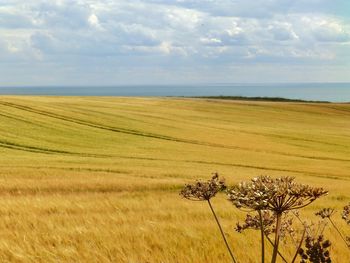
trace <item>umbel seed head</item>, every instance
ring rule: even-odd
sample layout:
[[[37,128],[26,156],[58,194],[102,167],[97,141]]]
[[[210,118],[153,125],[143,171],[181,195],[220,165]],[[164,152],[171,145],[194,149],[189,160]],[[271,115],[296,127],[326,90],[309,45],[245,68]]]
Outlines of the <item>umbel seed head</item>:
[[[334,214],[335,210],[330,208],[325,208],[321,210],[314,214],[317,216],[319,216],[323,219],[328,218],[332,218],[330,217]]]
[[[270,210],[277,214],[281,214],[286,211],[303,208],[322,196],[329,193],[322,188],[317,188],[307,185],[299,184],[294,182],[295,178],[291,177],[272,178],[268,176],[261,176],[256,178],[255,178],[248,182],[243,182],[232,188],[228,192],[228,198],[237,208],[241,208],[249,210]]]
[[[197,201],[204,201],[209,200],[217,194],[217,193],[226,189],[226,187],[224,179],[220,179],[218,174],[216,172],[211,179],[207,181],[197,181],[193,184],[188,184],[180,191],[180,195],[187,199]]]
[[[330,263],[332,262],[329,249],[331,245],[330,241],[329,240],[325,240],[323,235],[319,235],[317,238],[315,237],[308,236],[305,240],[305,249],[300,248],[298,252],[301,258],[302,258],[301,263],[311,262],[312,263],[318,263],[322,262],[326,263]]]
[[[265,235],[269,235],[276,232],[276,216],[273,212],[269,211],[261,211],[261,220],[259,215],[255,215],[247,214],[245,220],[243,224],[237,223],[235,229],[237,232],[242,233],[243,231],[248,229],[259,230],[261,229],[261,223],[263,224],[263,228]],[[289,213],[284,213],[280,231],[281,238],[286,237],[286,234],[294,235],[295,231],[293,227],[293,217],[289,216]]]
[[[350,225],[350,202],[348,205],[344,207],[342,214],[342,220],[343,218],[346,222],[346,223]]]

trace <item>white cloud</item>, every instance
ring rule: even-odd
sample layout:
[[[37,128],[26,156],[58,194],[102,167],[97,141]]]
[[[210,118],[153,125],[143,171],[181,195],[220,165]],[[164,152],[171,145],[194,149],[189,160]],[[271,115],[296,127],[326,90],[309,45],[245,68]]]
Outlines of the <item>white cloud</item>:
[[[92,60],[95,67],[110,73],[109,66],[117,71],[126,68],[132,73],[136,70],[148,72],[148,68],[162,68],[162,72],[169,70],[169,75],[178,73],[181,68],[210,68],[215,72],[218,68],[228,71],[231,67],[239,65],[293,65],[298,64],[316,68],[319,62],[346,66],[344,55],[349,47],[350,37],[349,17],[340,16],[326,11],[332,8],[328,0],[303,0],[299,1],[285,0],[240,0],[236,1],[226,0],[137,0],[133,1],[113,0],[62,0],[58,1],[28,0],[24,3],[19,0],[12,1],[0,1],[0,56],[11,64],[1,63],[0,71],[7,72],[11,66],[15,72],[17,63],[32,70],[36,67],[47,71],[62,67],[83,75],[94,66],[89,64]],[[346,0],[333,0],[339,5]],[[41,67],[49,63],[51,67]],[[62,72],[62,76],[69,73]],[[102,76],[100,72],[96,77]]]
[[[100,28],[100,25],[98,17],[94,14],[93,13],[88,17],[88,21],[91,26],[98,28]]]
[[[268,26],[268,31],[272,34],[273,38],[274,39],[278,41],[288,41],[292,40],[299,39],[299,37],[294,30],[293,25],[289,22],[284,21],[284,22],[275,21]]]
[[[315,39],[321,42],[350,42],[350,30],[345,28],[347,27],[341,23],[341,22],[331,18],[329,19],[322,17],[303,17],[303,22],[309,27],[307,27],[311,32]]]

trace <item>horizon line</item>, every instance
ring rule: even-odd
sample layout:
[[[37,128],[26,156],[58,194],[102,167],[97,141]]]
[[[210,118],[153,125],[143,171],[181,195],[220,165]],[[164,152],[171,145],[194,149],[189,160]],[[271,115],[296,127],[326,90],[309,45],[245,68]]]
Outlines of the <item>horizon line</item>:
[[[226,82],[204,83],[163,83],[165,84],[160,83],[140,84],[142,83],[137,84],[127,83],[123,84],[91,85],[77,84],[79,85],[73,84],[52,84],[44,85],[46,84],[34,85],[0,85],[0,88],[56,88],[60,87],[65,88],[80,88],[87,87],[85,88],[94,87],[111,87],[134,86],[138,87],[157,86],[193,86],[202,85],[206,86],[217,85],[247,85],[245,86],[252,85],[291,85],[304,84],[309,85],[316,84],[349,84],[350,86],[350,81],[346,82],[340,81],[342,82]]]

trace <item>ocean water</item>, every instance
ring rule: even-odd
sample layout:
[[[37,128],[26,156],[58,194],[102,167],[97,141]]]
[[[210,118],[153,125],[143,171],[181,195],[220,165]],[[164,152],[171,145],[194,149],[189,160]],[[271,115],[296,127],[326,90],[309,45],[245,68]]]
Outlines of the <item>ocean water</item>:
[[[237,96],[260,97],[280,97],[292,99],[314,100],[338,102],[350,102],[350,83],[298,83],[296,84],[232,84],[176,85],[141,85],[137,86],[133,85],[117,86],[104,86],[70,87],[66,86],[62,87],[57,86],[43,87],[0,87],[0,95],[46,95],[69,96],[222,96]]]

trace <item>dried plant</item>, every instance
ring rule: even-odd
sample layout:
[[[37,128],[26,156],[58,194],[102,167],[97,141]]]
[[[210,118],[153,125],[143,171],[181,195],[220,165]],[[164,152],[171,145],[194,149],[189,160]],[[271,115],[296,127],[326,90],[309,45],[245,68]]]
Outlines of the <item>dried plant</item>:
[[[219,179],[219,175],[216,173],[212,176],[211,180],[205,181],[207,182],[197,181],[193,184],[188,184],[181,190],[180,195],[187,199],[195,201],[208,201],[216,195],[217,193],[226,189],[225,181],[223,179]]]
[[[327,219],[331,224],[337,232],[348,248],[350,248],[349,242],[348,241],[346,237],[345,237],[337,226],[332,219],[333,214],[334,216],[335,210],[330,208],[329,208],[325,208],[315,213],[316,216],[320,216],[323,219]],[[347,210],[346,212],[347,207],[346,205],[342,214],[342,219],[347,218],[347,214],[346,216]],[[350,208],[350,206],[348,207]],[[349,210],[350,213],[350,209]]]
[[[299,254],[301,258],[301,263],[308,263],[306,262],[315,263],[330,263],[332,262],[330,256],[329,247],[330,249],[331,244],[329,240],[325,240],[323,235],[320,235],[316,238],[309,236],[307,236],[305,240],[305,248],[300,248],[299,250]]]
[[[284,213],[283,215],[281,227],[280,233],[281,231],[281,238],[283,239],[287,234],[293,238],[294,238],[295,234],[295,230],[293,226],[294,221],[292,216],[289,215],[289,213]],[[274,233],[276,230],[277,229],[274,229]]]
[[[254,216],[250,214],[247,214],[245,220],[243,224],[237,223],[236,226],[235,230],[240,233],[247,229],[260,230],[262,226],[261,227],[261,222],[259,214]],[[275,226],[276,220],[276,215],[270,211],[262,211],[261,210],[263,227],[265,236],[269,236],[270,235],[276,231],[276,224]],[[293,227],[292,226],[293,222],[293,218],[286,213],[283,216],[283,222],[281,226],[281,238],[285,237],[287,234],[291,234],[292,236],[295,231]]]
[[[326,218],[330,219],[335,212],[335,210],[330,208],[325,208],[315,213],[316,216],[320,216],[322,219],[326,219]]]
[[[251,180],[250,182],[243,182],[232,188],[228,192],[228,199],[238,208],[243,209],[260,211],[263,210],[271,210],[276,216],[276,226],[274,244],[274,248],[271,263],[275,263],[277,258],[279,244],[281,236],[282,220],[282,216],[284,212],[302,208],[310,204],[317,199],[329,193],[322,188],[317,188],[306,185],[295,183],[293,177],[283,177],[274,179],[268,176],[261,176]]]
[[[251,210],[269,210],[276,213],[276,215],[281,214],[286,211],[303,208],[322,196],[329,193],[322,188],[316,188],[306,185],[295,183],[293,177],[283,177],[274,179],[268,176],[261,176],[251,180],[250,182],[243,182],[229,190],[228,193],[229,200],[238,208],[245,208]]]
[[[342,219],[344,219],[347,224],[350,225],[350,203],[344,207],[342,214]],[[348,237],[346,237],[346,243],[347,243],[349,250],[350,248],[350,236]]]
[[[245,209],[249,211],[255,210],[256,211],[263,210],[267,210],[268,204],[268,200],[270,199],[272,192],[270,187],[273,183],[272,178],[265,176],[252,179],[250,182],[242,182],[228,190],[228,198],[237,208],[241,209]]]
[[[188,184],[180,191],[180,195],[189,200],[196,201],[207,201],[208,204],[218,226],[226,247],[230,255],[233,262],[235,263],[237,262],[229,245],[219,220],[216,214],[210,201],[210,199],[214,197],[218,192],[223,191],[226,187],[224,179],[219,179],[219,174],[215,173],[210,180],[204,182],[200,181],[197,181],[193,184]]]
[[[240,233],[248,229],[260,230],[261,234],[261,262],[265,263],[265,239],[269,241],[273,248],[271,263],[276,263],[278,254],[284,262],[294,263],[299,255],[301,258],[301,263],[327,263],[332,261],[329,254],[330,242],[323,237],[323,232],[328,221],[340,232],[332,220],[335,210],[330,208],[325,208],[315,214],[323,219],[317,224],[307,225],[299,216],[298,210],[305,207],[328,193],[322,188],[318,188],[296,183],[292,177],[288,177],[272,178],[268,176],[261,176],[253,179],[247,182],[243,182],[228,189],[224,181],[219,178],[218,174],[214,174],[210,180],[206,181],[197,181],[193,184],[188,184],[181,190],[180,195],[187,199],[197,201],[205,201],[207,202],[214,217],[229,253],[233,262],[237,262],[230,248],[220,223],[211,203],[211,199],[223,190],[227,190],[228,199],[236,208],[249,212],[243,223],[237,223],[235,230]],[[279,242],[283,239],[287,242],[286,235],[290,235],[296,247],[296,251],[292,260],[288,262],[279,250]],[[342,218],[350,225],[350,204],[344,207]],[[304,228],[302,232],[294,230],[293,224],[295,217],[302,223]],[[342,238],[346,240],[350,241],[350,237]],[[297,233],[302,234],[297,238]],[[272,234],[274,239],[269,239]],[[292,214],[296,217],[289,216]]]
[[[270,211],[260,211],[260,213],[254,216],[250,214],[247,214],[245,220],[243,224],[237,223],[235,230],[240,233],[248,229],[258,230],[262,230],[266,238],[273,247],[275,245],[269,237],[269,235],[275,232],[275,226],[276,218],[275,214]],[[282,227],[283,238],[287,232],[290,233],[294,232],[291,226],[292,222],[292,218],[288,218],[285,223]],[[284,256],[279,252],[278,254],[284,262],[288,262],[287,261]],[[262,246],[262,262],[264,262],[264,246]],[[262,243],[264,240],[262,237]]]
[[[261,222],[259,214],[254,216],[250,214],[247,214],[245,220],[243,224],[237,223],[236,226],[235,230],[241,234],[244,230],[249,229],[260,230],[261,228]],[[276,219],[275,215],[272,212],[268,211],[262,211],[262,219],[263,227],[265,235],[270,235],[274,230],[274,226]]]
[[[350,203],[344,207],[342,214],[342,219],[344,219],[349,226],[350,224]]]

